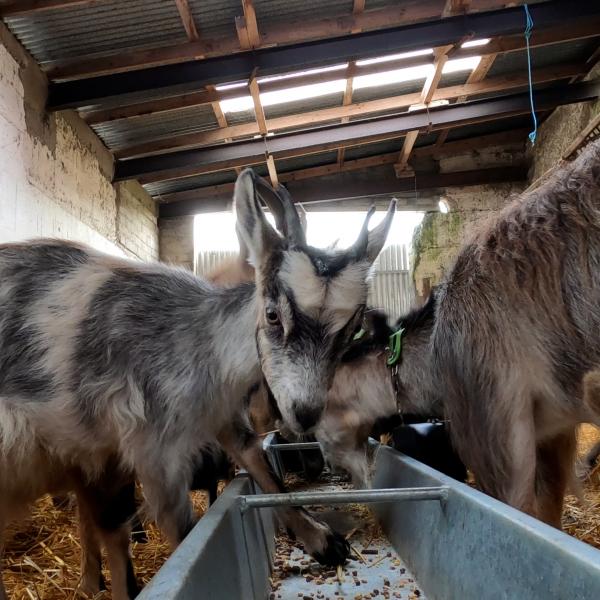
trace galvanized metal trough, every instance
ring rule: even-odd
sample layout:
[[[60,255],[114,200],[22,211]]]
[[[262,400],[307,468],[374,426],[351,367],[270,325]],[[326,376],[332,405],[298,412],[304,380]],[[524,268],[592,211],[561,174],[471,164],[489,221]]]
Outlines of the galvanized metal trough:
[[[141,594],[139,600],[245,600],[269,598],[276,528],[273,509],[275,505],[333,504],[341,502],[369,502],[395,550],[409,568],[428,600],[563,600],[595,600],[600,598],[600,551],[536,520],[387,447],[380,447],[376,453],[376,467],[372,490],[351,492],[298,492],[288,495],[260,495],[248,475],[237,476]]]

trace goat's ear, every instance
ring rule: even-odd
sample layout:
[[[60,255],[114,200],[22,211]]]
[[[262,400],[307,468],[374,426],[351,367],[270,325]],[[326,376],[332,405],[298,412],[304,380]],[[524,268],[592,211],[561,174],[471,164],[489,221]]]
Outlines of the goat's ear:
[[[236,230],[241,242],[248,250],[250,262],[258,268],[281,243],[281,238],[268,222],[262,209],[256,189],[257,177],[251,169],[246,169],[239,175],[235,185],[234,198],[234,205],[236,217]]]

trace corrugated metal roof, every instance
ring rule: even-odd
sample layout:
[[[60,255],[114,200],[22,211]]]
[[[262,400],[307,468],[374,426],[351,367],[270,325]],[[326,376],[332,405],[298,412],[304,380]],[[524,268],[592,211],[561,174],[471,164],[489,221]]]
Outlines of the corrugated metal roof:
[[[217,39],[236,36],[235,17],[243,15],[242,4],[240,0],[188,0],[196,26],[200,36],[205,39]]]
[[[481,123],[452,128],[447,137],[447,141],[456,140],[506,131],[531,126],[531,117],[528,115],[522,115],[520,116],[512,117]]]
[[[317,97],[297,101],[293,101],[265,107],[264,110],[266,119],[271,119],[284,116],[338,106],[342,105],[343,93],[335,93]]]
[[[421,91],[425,78],[424,76],[422,79],[400,82],[387,85],[368,87],[354,90],[353,95],[353,102],[363,102],[371,100],[413,93]]]
[[[577,40],[561,44],[556,44],[531,49],[531,62],[533,70],[557,64],[584,62],[600,44],[600,37],[584,40]],[[527,55],[526,50],[497,55],[488,73],[488,77],[502,76],[509,73],[527,73]]]
[[[330,151],[332,152],[327,152],[302,156],[276,161],[276,166],[279,173],[329,164],[337,162],[337,151]]]
[[[21,17],[8,17],[4,20],[11,31],[40,65],[72,58],[95,55],[113,55],[125,50],[181,43],[187,40],[175,2],[162,0],[106,0],[106,1],[36,13]]]
[[[371,156],[399,151],[402,147],[404,138],[400,136],[399,138],[353,147],[347,148],[345,152],[345,160],[352,160]]]
[[[152,197],[158,197],[163,194],[181,191],[185,191],[198,188],[226,183],[234,182],[238,174],[233,170],[228,170],[178,179],[145,184],[144,187]]]
[[[447,73],[443,74],[438,85],[439,88],[450,87],[450,86],[459,85],[465,84],[471,72],[470,70],[468,71],[459,71],[451,73]]]
[[[94,130],[108,147],[112,149],[134,144],[142,143],[160,138],[205,131],[218,127],[211,105],[202,105],[163,113],[159,113],[133,119],[127,119],[97,124],[92,126]]]
[[[283,23],[287,24],[296,22],[301,28],[301,22],[309,16],[311,20],[316,20],[352,14],[353,0],[304,0],[300,2],[287,0],[254,0],[254,5],[258,22],[266,26]]]

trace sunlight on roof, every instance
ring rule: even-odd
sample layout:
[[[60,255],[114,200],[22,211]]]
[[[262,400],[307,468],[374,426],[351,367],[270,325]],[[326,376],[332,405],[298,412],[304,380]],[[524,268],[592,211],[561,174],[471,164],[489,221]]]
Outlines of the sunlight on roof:
[[[300,77],[310,75],[317,74],[346,69],[348,66],[348,62],[336,65],[295,72],[258,78],[258,83],[260,84],[272,81],[276,81]]]
[[[400,53],[393,54],[384,56],[361,60],[356,61],[356,66],[362,66],[379,63],[397,60],[400,60],[413,57],[430,55],[434,53],[432,47],[427,49],[417,50],[408,52]]]
[[[247,82],[243,81],[245,82],[240,82],[225,84],[215,86],[216,91],[221,91],[233,89],[238,88],[247,87]]]
[[[269,92],[264,92],[260,94],[261,105],[265,107],[329,95],[335,93],[340,93],[344,92],[346,84],[345,78],[332,81],[295,87]],[[253,110],[253,101],[251,96],[244,96],[242,97],[220,101],[221,110],[225,113],[237,112]]]
[[[363,89],[361,88],[380,86],[409,81],[413,81],[425,79],[433,72],[433,65],[423,65],[419,66],[411,67],[355,77],[353,81],[353,90]]]
[[[307,240],[310,245],[323,248],[336,243],[338,248],[346,248],[355,242],[367,212],[360,212],[307,212]],[[238,242],[235,232],[235,219],[232,212],[221,212],[196,215],[194,224],[195,252],[221,250],[238,251]],[[394,244],[409,244],[415,227],[421,222],[424,214],[420,212],[404,211],[397,214],[393,221],[387,241],[386,246]],[[370,222],[370,228],[376,226],[383,218],[386,210],[378,210],[373,216]],[[268,220],[273,224],[272,214],[267,214]]]
[[[475,69],[478,65],[481,59],[481,56],[474,56],[460,59],[448,60],[444,66],[442,71],[444,74],[457,72],[460,71],[469,71]]]
[[[305,100],[344,92],[346,87],[346,79],[337,79],[320,83],[291,87],[280,90],[260,93],[261,104],[265,107]],[[410,81],[424,80],[433,74],[434,68],[433,64],[422,65],[393,69],[383,72],[354,77],[352,84],[353,90],[388,85]],[[253,101],[251,95],[244,95],[239,97],[220,101],[220,106],[223,113],[231,113],[249,111],[253,111]],[[474,70],[481,60],[481,56],[474,56],[460,59],[448,60],[443,68],[443,74]],[[348,64],[339,64],[333,66],[258,79],[262,82],[289,79],[309,74],[335,72],[346,68]],[[418,56],[432,53],[431,48],[412,52],[392,55],[356,62],[360,65],[389,61],[410,56]],[[216,87],[220,90],[232,89],[246,85],[237,83]],[[482,45],[486,40],[472,40],[470,45]]]
[[[461,46],[462,48],[466,48],[482,46],[487,44],[490,42],[491,38],[484,38],[480,39],[472,40],[462,43]]]

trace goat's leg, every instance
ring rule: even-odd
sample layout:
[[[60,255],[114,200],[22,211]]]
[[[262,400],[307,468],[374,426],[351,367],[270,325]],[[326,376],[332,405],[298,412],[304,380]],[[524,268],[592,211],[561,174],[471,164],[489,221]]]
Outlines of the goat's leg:
[[[81,553],[81,581],[80,588],[83,593],[89,596],[94,596],[106,588],[101,568],[101,548],[93,512],[92,508],[86,500],[85,496],[78,493],[77,503],[78,507],[79,526]]]
[[[322,564],[336,566],[344,563],[349,556],[349,546],[344,537],[334,531],[326,524],[314,518],[305,509],[296,507],[280,508],[277,512],[284,526],[291,530],[296,537],[302,542],[306,551]],[[233,460],[245,468],[264,492],[269,493],[286,492],[283,483],[273,471],[262,448],[261,442],[255,432],[250,428],[248,423],[240,419],[225,428],[218,436],[223,447]]]
[[[4,514],[0,511],[0,564],[2,564],[3,554],[4,553],[6,518]],[[0,600],[7,600],[7,597],[2,578],[2,570],[1,565],[0,568]]]
[[[78,491],[78,497],[80,508],[93,525],[107,552],[107,560],[111,576],[112,600],[129,600],[136,597],[140,589],[137,583],[131,559],[129,544],[131,531],[129,523],[137,508],[135,498],[135,484],[133,480],[120,480],[118,474],[107,473],[101,480],[81,487]],[[83,566],[91,570],[88,579],[93,579],[95,565],[91,562]],[[88,550],[88,555],[92,558],[93,554]],[[95,543],[88,539],[87,544]]]
[[[112,596],[113,600],[129,600],[135,598],[139,592],[140,588],[137,582],[130,554],[130,527],[124,524],[113,529],[109,528],[101,531],[101,533],[104,545],[106,549],[108,566],[111,576],[111,582]]]
[[[537,446],[536,483],[537,513],[538,518],[555,527],[561,528],[561,521],[564,498],[568,484],[573,476],[573,468],[576,451],[576,431],[572,430],[554,437]]]
[[[501,492],[500,499],[523,512],[536,516],[535,480],[536,470],[536,451],[535,428],[533,417],[527,410],[518,418],[516,414],[513,422],[509,424],[506,431],[510,432],[507,443],[510,460],[507,471],[497,485]],[[493,454],[494,450],[489,447],[490,461],[494,460]]]
[[[461,457],[474,472],[478,487],[484,492],[526,513],[536,516],[535,480],[536,470],[536,444],[533,411],[528,408],[525,401],[520,402],[515,393],[514,405],[523,407],[521,411],[517,411],[504,418],[497,414],[494,420],[482,421],[478,433],[481,440],[486,440],[486,444],[477,444],[477,453],[471,452],[465,442],[473,433],[465,430],[460,420],[452,416],[453,439],[460,444],[459,451]],[[492,398],[489,402],[501,403],[496,399]]]
[[[600,456],[600,440],[592,447],[581,461],[581,465],[578,469],[582,478],[588,477],[596,467],[598,460]]]
[[[197,517],[194,512],[189,495],[189,481],[179,473],[168,474],[159,467],[159,462],[147,462],[149,468],[145,468],[146,461],[136,469],[141,483],[150,515],[157,523],[162,532],[166,535],[172,547],[176,548],[192,529],[197,521]]]
[[[318,438],[321,443],[326,460],[333,466],[337,468],[341,468],[346,471],[351,475],[353,486],[358,489],[365,489],[370,487],[370,468],[367,455],[366,447],[358,448],[354,441],[349,445],[337,443],[332,443]]]

